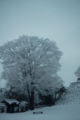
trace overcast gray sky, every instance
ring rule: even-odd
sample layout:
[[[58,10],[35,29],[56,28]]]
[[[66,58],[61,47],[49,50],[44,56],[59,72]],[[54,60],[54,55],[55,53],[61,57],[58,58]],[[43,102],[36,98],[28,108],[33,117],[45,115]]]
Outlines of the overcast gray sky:
[[[34,35],[42,38],[48,38],[52,40],[56,41],[57,45],[62,52],[63,52],[63,56],[61,58],[60,62],[62,66],[61,70],[59,73],[60,77],[61,76],[65,83],[64,85],[67,86],[69,86],[72,81],[73,83],[77,79],[74,73],[80,64],[80,0],[0,0],[0,45],[2,45],[6,42],[11,40],[16,39],[20,36],[24,34],[29,36],[33,36]],[[3,87],[5,83],[4,81],[0,81],[0,87]],[[0,68],[0,74],[2,70],[2,69],[1,65]]]

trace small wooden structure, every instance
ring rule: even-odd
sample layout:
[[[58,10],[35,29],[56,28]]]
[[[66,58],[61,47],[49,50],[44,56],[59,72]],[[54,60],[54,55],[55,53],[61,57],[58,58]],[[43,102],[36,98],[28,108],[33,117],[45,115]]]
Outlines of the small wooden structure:
[[[6,114],[7,110],[7,106],[3,103],[0,103],[0,113],[4,113],[5,112]]]
[[[7,108],[6,112],[8,113],[12,113],[20,111],[19,110],[19,102],[15,99],[6,99],[2,101],[3,104],[4,102],[7,107]]]

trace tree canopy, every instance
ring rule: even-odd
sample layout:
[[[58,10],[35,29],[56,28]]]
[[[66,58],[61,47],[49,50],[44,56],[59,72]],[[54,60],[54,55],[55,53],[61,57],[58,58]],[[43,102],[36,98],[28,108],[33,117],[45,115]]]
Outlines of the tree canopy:
[[[62,53],[57,46],[55,42],[48,39],[39,38],[34,36],[28,37],[30,36],[21,36],[20,38],[6,43],[2,46],[0,46],[0,56],[1,62],[3,66],[2,78],[6,80],[7,80],[8,84],[14,86],[14,87],[26,90],[28,92],[25,94],[28,94],[30,99],[30,103],[33,104],[34,102],[34,92],[36,91],[42,94],[53,94],[56,89],[60,87],[63,81],[62,80],[57,74],[57,73],[61,66],[59,62],[60,58],[62,55]],[[32,104],[31,106],[33,106]]]

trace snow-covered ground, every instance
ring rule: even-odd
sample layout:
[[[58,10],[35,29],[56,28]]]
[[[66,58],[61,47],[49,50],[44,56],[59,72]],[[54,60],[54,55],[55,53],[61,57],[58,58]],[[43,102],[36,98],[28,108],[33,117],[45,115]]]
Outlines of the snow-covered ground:
[[[68,89],[67,90],[67,91],[62,97],[56,104],[55,106],[49,107],[45,107],[37,109],[33,110],[35,111],[30,111],[25,112],[21,113],[12,113],[14,114],[10,113],[11,114],[7,113],[0,113],[0,120],[80,120],[80,82],[75,82],[73,83],[72,83]],[[43,114],[33,114],[33,112],[36,111],[34,112],[41,111],[43,112]]]
[[[29,111],[21,113],[9,113],[11,114],[7,113],[0,113],[0,120],[80,120],[80,104],[75,104],[77,105],[59,105],[50,107],[46,107],[33,110],[36,112],[39,111],[43,111],[43,114],[33,114],[33,111]]]

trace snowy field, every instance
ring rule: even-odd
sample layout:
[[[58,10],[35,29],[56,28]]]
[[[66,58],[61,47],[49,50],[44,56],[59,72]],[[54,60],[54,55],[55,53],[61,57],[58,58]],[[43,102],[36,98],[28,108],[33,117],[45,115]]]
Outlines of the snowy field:
[[[33,114],[33,111],[29,111],[21,113],[9,113],[11,114],[7,113],[0,113],[0,120],[80,120],[80,104],[78,105],[62,105],[58,106],[46,107],[33,110],[36,112],[39,111],[43,111],[43,114]]]

